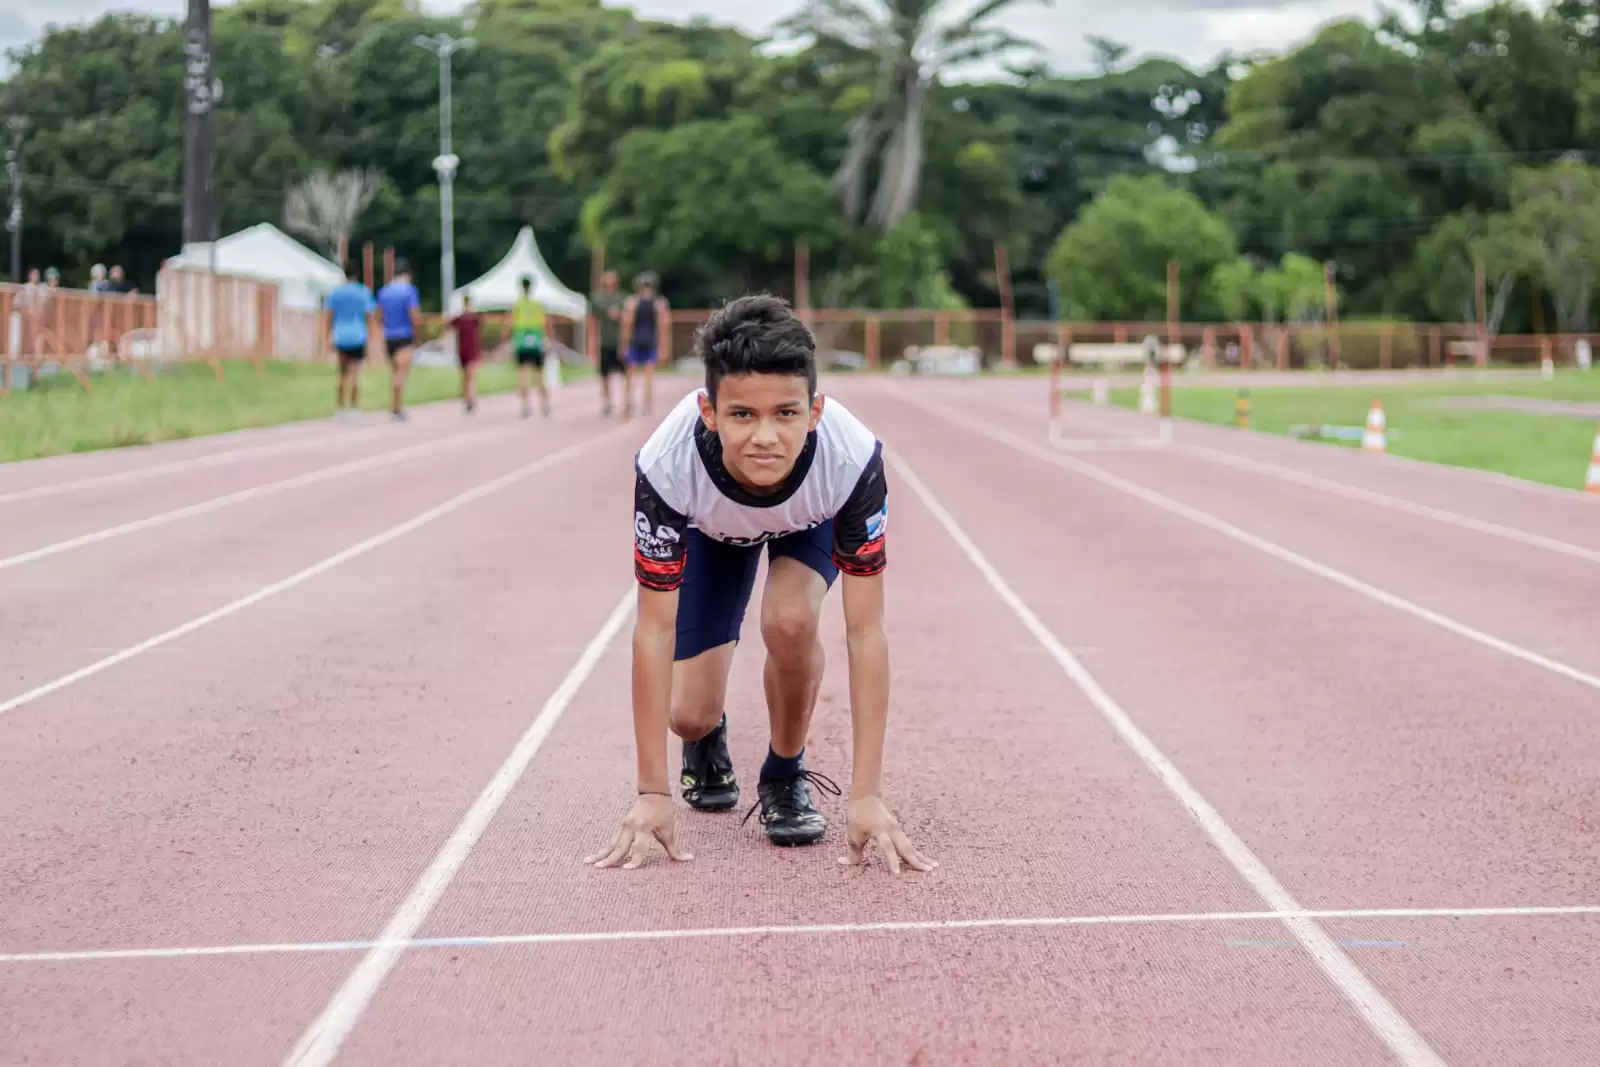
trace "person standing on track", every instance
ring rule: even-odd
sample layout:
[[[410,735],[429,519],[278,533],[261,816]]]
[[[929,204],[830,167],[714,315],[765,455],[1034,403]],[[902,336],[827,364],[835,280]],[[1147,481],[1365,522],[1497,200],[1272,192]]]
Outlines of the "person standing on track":
[[[394,419],[402,421],[406,418],[403,401],[405,387],[416,339],[421,330],[420,298],[405,260],[396,262],[396,273],[390,282],[381,288],[377,296],[377,302],[382,311],[384,335],[391,368],[391,414]]]
[[[359,279],[359,269],[352,263],[346,267],[346,282],[329,292],[325,299],[324,324],[338,357],[336,415],[342,416],[346,408],[353,413],[359,409],[359,378],[369,339],[369,320],[378,307],[372,293]]]
[[[643,397],[643,414],[651,414],[653,400],[653,378],[658,359],[670,357],[670,351],[662,351],[671,343],[665,327],[669,310],[667,301],[656,292],[658,280],[654,272],[646,271],[635,277],[635,291],[624,304],[621,325],[621,342],[625,353],[624,388],[624,418],[633,414],[633,380],[636,368],[642,367],[644,372]]]
[[[813,804],[808,782],[839,796],[839,786],[803,765],[807,734],[825,663],[819,632],[822,603],[842,570],[854,744],[845,864],[862,864],[866,843],[876,843],[896,873],[903,861],[924,872],[937,865],[917,852],[880,795],[888,704],[889,662],[883,616],[887,495],[881,443],[849,410],[816,392],[815,341],[806,326],[775,296],[737,298],[716,312],[698,333],[695,350],[705,364],[705,386],[676,405],[635,456],[635,574],[638,587],[632,666],[638,797],[607,846],[584,860],[598,867],[639,867],[653,838],[675,859],[692,859],[678,844],[668,768],[668,730],[683,738],[680,784],[684,801],[700,811],[725,811],[738,804],[739,790],[727,744],[724,705],[729,671],[764,547],[769,561],[761,612],[770,741],[757,786],[761,823],[770,842],[785,845],[817,843],[824,835],[827,821]]]
[[[448,321],[447,326],[455,332],[458,358],[462,373],[462,396],[466,413],[473,414],[476,408],[476,372],[481,353],[481,316],[474,311],[470,294],[462,296],[462,311]]]
[[[602,273],[600,290],[590,296],[598,328],[598,372],[601,389],[603,418],[612,414],[611,378],[622,370],[619,353],[622,313],[627,299],[619,290],[617,273],[613,269]]]
[[[517,368],[518,388],[522,403],[522,418],[531,416],[530,391],[530,377],[534,378],[540,398],[542,414],[549,416],[551,412],[547,387],[542,373],[546,356],[546,316],[543,304],[532,296],[532,278],[525,276],[520,279],[522,294],[512,307],[512,339]]]

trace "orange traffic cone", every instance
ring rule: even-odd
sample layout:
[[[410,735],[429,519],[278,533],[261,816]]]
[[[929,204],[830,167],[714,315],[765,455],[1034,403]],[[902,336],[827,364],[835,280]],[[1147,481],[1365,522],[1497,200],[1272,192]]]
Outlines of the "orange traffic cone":
[[[1382,453],[1386,451],[1386,418],[1381,400],[1374,399],[1371,405],[1362,442],[1363,450]]]
[[[1600,426],[1597,426],[1597,432],[1592,454],[1591,462],[1588,469],[1585,488],[1588,493],[1595,494],[1600,494]]]

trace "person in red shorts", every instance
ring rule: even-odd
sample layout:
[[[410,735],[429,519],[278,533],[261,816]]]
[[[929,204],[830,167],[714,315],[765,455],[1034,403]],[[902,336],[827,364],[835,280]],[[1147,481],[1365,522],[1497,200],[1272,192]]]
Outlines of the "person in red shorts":
[[[814,337],[783,300],[760,294],[735,299],[712,315],[695,339],[706,382],[677,404],[635,456],[634,555],[638,605],[633,636],[632,688],[638,795],[607,846],[585,860],[595,866],[637,868],[654,840],[674,859],[692,858],[677,845],[668,760],[668,734],[683,738],[679,784],[685,803],[702,812],[728,811],[738,803],[739,790],[729,753],[724,702],[732,660],[763,554],[769,559],[760,620],[770,741],[751,810],[774,845],[808,845],[822,840],[828,823],[811,798],[810,785],[839,796],[839,787],[804,764],[807,734],[825,669],[820,617],[830,588],[841,583],[853,743],[844,864],[861,865],[867,845],[876,845],[891,869],[936,867],[913,846],[882,796],[882,766],[889,705],[888,643],[883,624],[887,491],[881,441],[838,400],[818,394]]]
[[[473,308],[471,297],[463,294],[461,312],[450,320],[448,326],[455,331],[458,357],[462,372],[462,395],[466,412],[474,413],[476,405],[476,371],[481,352],[481,317]]]

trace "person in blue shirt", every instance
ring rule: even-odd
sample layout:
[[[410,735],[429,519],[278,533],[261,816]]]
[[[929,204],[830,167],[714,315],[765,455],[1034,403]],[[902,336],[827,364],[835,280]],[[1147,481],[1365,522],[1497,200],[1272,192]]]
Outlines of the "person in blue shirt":
[[[338,354],[339,364],[337,407],[341,411],[345,408],[348,389],[348,407],[355,411],[359,405],[359,370],[366,353],[369,331],[369,318],[377,308],[372,292],[359,281],[357,268],[352,264],[346,268],[347,281],[330,292],[325,299],[325,312],[333,346]]]
[[[392,414],[397,419],[404,419],[403,396],[412,353],[421,325],[420,299],[406,260],[396,262],[396,272],[392,280],[378,291],[377,302],[382,314],[383,330],[392,372]]]

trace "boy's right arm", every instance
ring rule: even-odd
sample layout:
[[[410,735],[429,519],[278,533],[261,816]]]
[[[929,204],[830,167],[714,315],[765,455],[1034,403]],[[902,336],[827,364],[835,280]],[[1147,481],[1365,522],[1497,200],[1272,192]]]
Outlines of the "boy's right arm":
[[[635,576],[639,587],[632,651],[632,700],[636,747],[638,796],[607,846],[584,860],[601,868],[622,864],[625,870],[638,867],[647,855],[651,840],[659,841],[673,860],[690,860],[694,857],[678,848],[668,762],[669,711],[676,637],[677,608],[686,555],[687,518],[667,504],[641,472],[636,476],[635,515]]]

